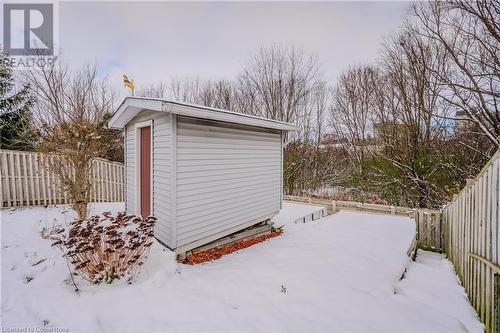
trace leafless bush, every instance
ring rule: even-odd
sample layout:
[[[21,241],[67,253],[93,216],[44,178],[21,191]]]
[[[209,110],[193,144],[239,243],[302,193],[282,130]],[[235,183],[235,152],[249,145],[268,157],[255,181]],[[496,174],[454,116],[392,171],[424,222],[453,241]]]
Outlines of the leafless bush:
[[[116,149],[122,140],[120,133],[107,128],[107,121],[113,109],[115,96],[110,87],[107,79],[100,79],[96,66],[85,66],[77,71],[70,71],[66,66],[54,66],[26,72],[24,76],[25,81],[30,85],[35,102],[33,110],[34,123],[40,136],[40,141],[37,148],[41,153],[50,156],[56,156],[60,158],[49,158],[48,168],[62,180],[62,189],[67,192],[80,219],[85,219],[87,215],[87,204],[90,200],[92,181],[91,173],[93,160],[100,157],[105,157],[110,150]]]
[[[127,275],[131,275],[145,262],[151,245],[156,217],[150,216],[144,219],[134,215],[127,215],[121,212],[114,216],[107,211],[102,217],[94,216],[88,219],[75,221],[68,228],[56,227],[47,238],[56,240],[51,246],[61,246],[67,258],[81,277],[93,283],[105,282],[110,283],[117,278],[122,278]]]

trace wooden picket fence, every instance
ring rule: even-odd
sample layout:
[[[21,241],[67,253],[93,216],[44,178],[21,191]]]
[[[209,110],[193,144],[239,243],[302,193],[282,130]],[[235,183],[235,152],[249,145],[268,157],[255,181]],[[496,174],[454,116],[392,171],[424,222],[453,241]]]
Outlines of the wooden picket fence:
[[[499,262],[500,252],[500,230],[499,226],[500,214],[500,149],[479,174],[474,181],[468,184],[455,199],[442,210],[442,219],[444,231],[444,245],[448,258],[452,261],[470,300],[486,327],[486,332],[500,332],[500,266]]]
[[[36,206],[71,203],[67,193],[61,188],[59,178],[49,170],[48,165],[49,159],[54,157],[45,156],[35,152],[31,152],[7,150],[0,150],[0,199],[1,207]],[[91,193],[91,202],[119,202],[124,200],[124,167],[122,163],[114,162],[103,159],[96,159],[93,163],[92,174],[94,180]]]

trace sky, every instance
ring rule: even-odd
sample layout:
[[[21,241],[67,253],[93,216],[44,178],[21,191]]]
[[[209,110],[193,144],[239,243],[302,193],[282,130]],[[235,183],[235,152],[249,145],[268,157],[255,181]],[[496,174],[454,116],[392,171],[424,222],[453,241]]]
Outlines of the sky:
[[[61,59],[71,66],[77,67],[87,62],[96,62],[100,67],[101,73],[109,75],[112,86],[118,89],[122,97],[128,93],[122,85],[122,74],[126,74],[135,81],[138,87],[154,84],[172,78],[231,79],[235,77],[247,60],[250,54],[261,46],[281,45],[302,48],[306,54],[317,55],[326,81],[333,82],[340,72],[352,64],[372,62],[378,55],[384,37],[398,28],[409,8],[410,2],[181,2],[72,2],[59,2],[59,47],[62,54]]]

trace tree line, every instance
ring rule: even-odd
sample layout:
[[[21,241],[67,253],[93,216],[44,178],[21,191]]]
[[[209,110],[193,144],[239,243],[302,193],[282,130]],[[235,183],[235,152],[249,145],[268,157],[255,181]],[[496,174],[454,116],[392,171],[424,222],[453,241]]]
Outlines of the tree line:
[[[227,80],[173,79],[138,88],[139,96],[171,99],[249,114],[297,124],[302,130],[288,134],[284,156],[284,188],[286,194],[323,196],[339,199],[376,202],[417,207],[438,207],[452,198],[481,168],[500,146],[500,113],[498,109],[499,85],[500,5],[498,1],[471,1],[458,1],[414,3],[400,28],[383,41],[380,56],[367,64],[352,64],[341,73],[335,82],[325,82],[319,58],[292,46],[261,47],[252,54],[235,77]],[[28,142],[40,142],[47,151],[61,147],[60,137],[68,141],[76,135],[63,136],[51,134],[62,130],[71,133],[76,130],[71,124],[85,123],[95,127],[90,135],[77,133],[89,139],[88,147],[97,139],[102,143],[91,157],[99,155],[119,159],[121,141],[118,133],[103,129],[115,103],[115,97],[106,79],[98,79],[96,67],[88,66],[79,71],[71,71],[66,68],[51,68],[22,77],[27,86],[18,91],[19,96],[36,96],[24,105],[24,113],[32,116],[37,139]],[[2,129],[14,122],[4,121],[23,108],[14,101],[6,107],[2,106]],[[2,130],[2,147],[16,141],[5,136]],[[74,140],[66,146],[70,152],[82,140]],[[5,91],[0,83],[0,96],[6,96]],[[75,153],[75,164],[82,158]]]
[[[499,78],[500,6],[498,1],[438,1],[414,4],[401,27],[383,42],[381,55],[370,64],[354,64],[341,73],[335,83],[324,82],[318,58],[293,47],[275,46],[256,50],[233,81],[221,80],[177,79],[141,88],[139,95],[150,97],[168,98],[295,123],[301,127],[301,131],[290,136],[285,152],[284,181],[286,193],[328,196],[344,199],[379,202],[420,207],[437,207],[450,200],[465,184],[468,178],[473,178],[500,145]]]

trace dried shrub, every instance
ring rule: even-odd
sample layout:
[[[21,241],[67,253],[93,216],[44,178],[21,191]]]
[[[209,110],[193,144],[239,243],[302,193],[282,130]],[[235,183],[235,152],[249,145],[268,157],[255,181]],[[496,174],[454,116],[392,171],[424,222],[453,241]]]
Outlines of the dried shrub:
[[[51,246],[61,246],[69,262],[82,278],[93,283],[105,282],[110,283],[117,278],[121,278],[127,275],[131,276],[146,260],[151,245],[156,218],[151,216],[144,219],[138,216],[125,214],[121,212],[114,216],[107,211],[102,217],[94,216],[88,219],[75,221],[67,228],[58,227],[52,230],[49,238],[56,240]]]

